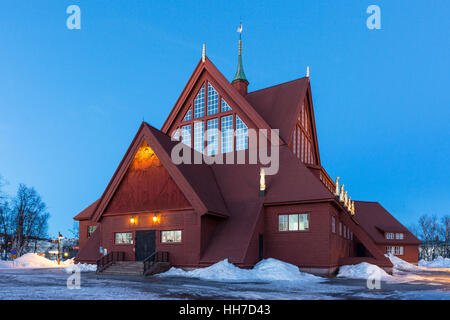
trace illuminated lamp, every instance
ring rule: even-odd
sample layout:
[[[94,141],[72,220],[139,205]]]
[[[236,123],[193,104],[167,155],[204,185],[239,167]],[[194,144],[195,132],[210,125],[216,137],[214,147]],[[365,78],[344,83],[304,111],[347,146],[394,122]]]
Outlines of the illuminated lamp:
[[[130,219],[130,223],[133,224],[135,224],[137,220],[135,217],[131,217]]]
[[[152,219],[155,224],[158,220],[157,216],[158,215],[154,214]]]

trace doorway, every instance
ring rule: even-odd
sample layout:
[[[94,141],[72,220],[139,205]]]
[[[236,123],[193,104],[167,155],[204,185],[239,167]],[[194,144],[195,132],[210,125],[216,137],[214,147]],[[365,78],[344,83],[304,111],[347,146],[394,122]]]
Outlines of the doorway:
[[[135,257],[136,261],[142,261],[155,252],[156,246],[155,242],[156,238],[155,233],[157,232],[154,230],[142,230],[140,231],[136,231],[136,236]]]

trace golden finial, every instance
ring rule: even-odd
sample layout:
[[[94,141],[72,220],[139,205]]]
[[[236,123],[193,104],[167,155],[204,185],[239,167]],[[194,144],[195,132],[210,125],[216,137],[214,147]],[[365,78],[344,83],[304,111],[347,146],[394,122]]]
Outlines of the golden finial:
[[[307,66],[306,77],[310,78],[308,77],[310,77],[310,73],[309,66]]]
[[[202,62],[205,62],[206,58],[206,45],[207,44],[203,43],[202,54]]]
[[[339,178],[340,180],[339,175],[336,179],[335,184],[335,196],[339,196]]]
[[[343,183],[340,189],[340,195],[339,200],[340,202],[344,202],[344,185]]]

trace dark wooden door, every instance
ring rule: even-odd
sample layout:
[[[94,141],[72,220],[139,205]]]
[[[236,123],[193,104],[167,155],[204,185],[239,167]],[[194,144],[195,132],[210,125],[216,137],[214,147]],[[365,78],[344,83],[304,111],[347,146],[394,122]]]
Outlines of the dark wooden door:
[[[135,255],[136,261],[142,261],[153,253],[155,252],[156,245],[155,244],[155,230],[143,230],[141,231],[136,231],[136,238]]]

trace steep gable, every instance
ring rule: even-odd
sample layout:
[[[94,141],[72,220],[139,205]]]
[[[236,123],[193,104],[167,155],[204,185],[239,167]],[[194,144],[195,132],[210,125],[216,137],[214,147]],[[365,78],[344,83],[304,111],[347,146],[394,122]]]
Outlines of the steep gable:
[[[217,90],[221,98],[225,100],[230,109],[226,111],[236,113],[245,123],[250,128],[271,130],[271,128],[261,116],[235,88],[230,83],[213,64],[207,57],[204,61],[200,61],[194,71],[161,129],[162,132],[168,135],[172,135],[180,125],[188,111],[195,103],[195,98],[200,90],[204,88],[206,96],[209,83]],[[195,105],[192,111],[192,117],[195,117]],[[222,100],[219,98],[219,104],[222,104]],[[269,134],[269,140],[272,140]]]
[[[191,205],[152,149],[145,140],[141,144],[132,161],[126,173],[106,209],[104,214],[113,213],[141,212],[155,210],[176,209],[187,208],[191,207]]]
[[[145,146],[144,140],[154,153],[158,160],[154,162],[160,164],[167,170],[168,175],[176,185],[193,208],[200,214],[204,214],[208,213],[220,216],[227,216],[227,210],[210,169],[207,165],[175,165],[171,159],[171,151],[176,142],[171,141],[170,137],[162,133],[158,130],[143,122],[125,155],[107,187],[95,208],[92,217],[92,221],[99,221],[106,209],[111,210],[116,209],[120,211],[126,210],[123,203],[127,198],[126,194],[135,187],[133,186],[135,182],[131,182],[126,176],[129,171],[130,167],[136,169],[143,164],[135,161],[138,152],[140,147]],[[113,199],[118,190],[120,202],[116,204]],[[178,194],[177,199],[183,203],[184,199]],[[138,200],[143,200],[144,195],[140,195],[141,199],[133,199],[134,203]],[[148,205],[153,205],[150,200],[145,200]],[[113,207],[108,209],[108,207],[112,201]],[[142,177],[136,178],[141,182]],[[143,173],[135,174],[132,175],[140,175]],[[124,189],[129,191],[122,192]],[[165,190],[163,188],[158,191]]]
[[[254,108],[267,122],[272,128],[280,130],[280,138],[287,144],[291,146],[291,148],[303,162],[310,164],[320,165],[320,159],[312,99],[309,78],[305,77],[277,85],[252,92],[247,95],[246,99]],[[300,129],[304,128],[303,132],[295,130],[297,126]],[[307,138],[308,143],[301,143],[299,142]],[[305,133],[304,138],[301,133]]]

